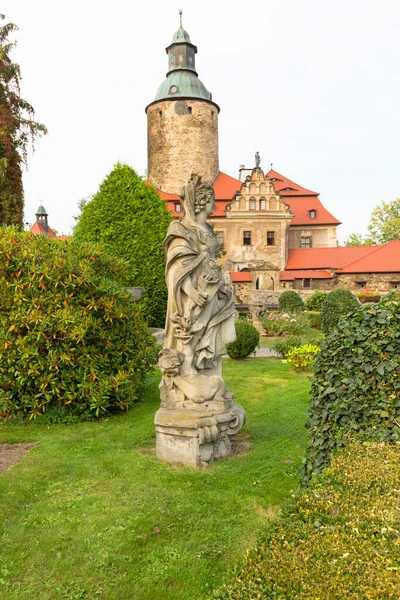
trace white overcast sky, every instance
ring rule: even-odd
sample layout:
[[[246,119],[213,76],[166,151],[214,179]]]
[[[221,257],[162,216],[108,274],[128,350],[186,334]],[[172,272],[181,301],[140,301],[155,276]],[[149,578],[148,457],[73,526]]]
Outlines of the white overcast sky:
[[[168,69],[165,49],[179,25],[178,9],[183,9],[183,25],[198,48],[196,63],[199,76],[221,108],[219,120],[220,169],[237,178],[240,163],[253,167],[255,150],[259,150],[264,171],[273,163],[275,169],[303,186],[319,192],[324,206],[343,222],[338,234],[342,240],[351,232],[365,233],[371,210],[383,200],[390,201],[400,195],[400,0],[203,0],[196,2],[187,0],[109,1],[97,0],[2,0],[0,11],[19,27],[13,59],[20,64],[22,75],[22,96],[36,109],[36,119],[48,126],[49,134],[36,142],[36,150],[24,175],[25,221],[33,223],[38,205],[43,203],[49,214],[49,223],[61,233],[70,232],[79,199],[91,196],[118,160],[127,162],[141,174],[147,166],[146,105],[151,102]]]

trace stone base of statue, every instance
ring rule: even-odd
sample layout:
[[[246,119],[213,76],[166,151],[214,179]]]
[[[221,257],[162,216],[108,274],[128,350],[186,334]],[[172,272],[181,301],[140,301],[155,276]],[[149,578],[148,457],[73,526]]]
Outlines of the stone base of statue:
[[[210,408],[204,409],[176,409],[160,408],[155,416],[156,442],[156,455],[159,460],[169,463],[176,463],[192,467],[202,467],[210,465],[214,459],[227,457],[231,454],[233,437],[242,427],[245,421],[246,413],[240,405],[232,403],[229,409],[222,412],[213,412]]]

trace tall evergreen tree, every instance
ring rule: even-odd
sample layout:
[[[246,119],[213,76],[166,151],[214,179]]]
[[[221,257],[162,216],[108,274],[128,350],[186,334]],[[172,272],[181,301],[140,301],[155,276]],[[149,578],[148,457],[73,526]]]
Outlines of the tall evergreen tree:
[[[143,182],[130,166],[118,163],[101,184],[97,193],[88,201],[79,202],[81,213],[77,218],[74,237],[80,241],[98,243],[109,255],[122,259],[129,264],[130,272],[126,285],[145,287],[145,292],[141,305],[151,326],[164,327],[167,301],[167,290],[165,282],[165,260],[162,243],[172,219],[164,201],[158,195],[155,188]]]
[[[22,165],[27,163],[27,152],[29,140],[33,141],[37,135],[46,134],[47,130],[45,126],[34,121],[34,108],[20,96],[20,67],[10,59],[10,51],[16,46],[16,42],[9,42],[9,35],[18,30],[17,26],[11,22],[0,25],[0,225],[13,224],[23,227],[23,200]],[[5,15],[0,14],[0,23],[6,19]]]

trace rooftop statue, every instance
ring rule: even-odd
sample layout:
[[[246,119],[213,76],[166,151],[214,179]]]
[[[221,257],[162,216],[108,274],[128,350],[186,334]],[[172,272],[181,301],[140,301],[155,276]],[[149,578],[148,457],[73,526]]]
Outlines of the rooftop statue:
[[[235,340],[233,291],[225,286],[221,272],[215,259],[220,244],[206,219],[213,213],[215,206],[214,192],[211,183],[202,181],[198,175],[192,174],[190,181],[184,187],[180,193],[185,215],[180,221],[171,223],[164,242],[166,258],[166,279],[168,290],[168,303],[164,349],[160,352],[159,364],[163,377],[160,385],[161,407],[156,416],[157,444],[157,454],[162,460],[192,464],[180,451],[176,454],[179,443],[173,444],[174,450],[166,453],[165,426],[177,430],[177,424],[190,423],[191,435],[194,429],[198,430],[195,454],[198,454],[193,466],[209,462],[215,457],[229,455],[231,442],[227,436],[236,433],[244,423],[245,411],[235,403],[222,378],[221,362],[227,345]],[[209,441],[201,443],[205,425]],[[182,441],[182,430],[178,434],[178,440]],[[209,458],[205,458],[204,445],[208,446],[206,454]],[[167,441],[172,442],[171,434]]]
[[[261,158],[259,152],[257,151],[255,155],[255,164],[256,168],[260,168]]]

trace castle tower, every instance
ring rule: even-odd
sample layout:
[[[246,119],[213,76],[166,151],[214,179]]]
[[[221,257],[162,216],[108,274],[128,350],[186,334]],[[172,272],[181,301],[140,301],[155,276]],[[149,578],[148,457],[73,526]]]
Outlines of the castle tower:
[[[198,49],[191,42],[189,35],[182,27],[182,11],[180,11],[180,26],[166,50],[168,57],[168,70],[165,80],[159,88],[154,101],[147,106],[146,110],[148,122],[148,178],[155,187],[169,193],[179,193],[182,187],[190,178],[192,172],[199,174],[203,179],[214,182],[219,172],[218,145],[218,114],[220,109],[212,100],[212,95],[199,79],[195,67],[195,55]]]

